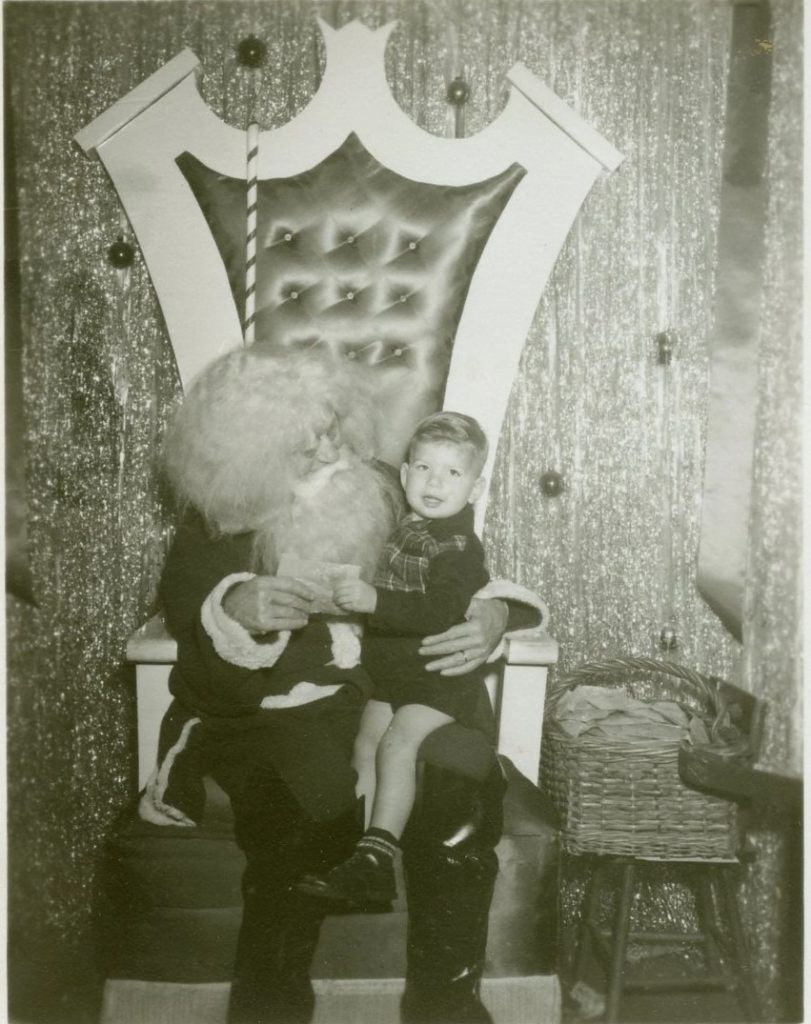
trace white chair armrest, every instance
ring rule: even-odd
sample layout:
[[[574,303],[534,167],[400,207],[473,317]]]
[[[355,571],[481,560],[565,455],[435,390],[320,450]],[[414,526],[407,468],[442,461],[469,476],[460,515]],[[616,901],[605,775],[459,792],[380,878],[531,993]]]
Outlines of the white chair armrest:
[[[499,700],[497,706],[498,735],[497,740],[498,752],[508,757],[519,771],[535,784],[538,780],[548,667],[556,663],[558,656],[558,643],[540,626],[534,629],[517,631],[505,636],[505,654]]]
[[[126,649],[126,659],[137,664],[173,664],[177,657],[177,647],[176,642],[169,633],[161,614],[156,614],[135,632],[128,641]]]
[[[559,655],[559,646],[556,640],[547,633],[543,624],[530,630],[517,630],[506,634],[504,638],[505,646],[505,660],[508,665],[521,665],[548,666],[556,663]]]

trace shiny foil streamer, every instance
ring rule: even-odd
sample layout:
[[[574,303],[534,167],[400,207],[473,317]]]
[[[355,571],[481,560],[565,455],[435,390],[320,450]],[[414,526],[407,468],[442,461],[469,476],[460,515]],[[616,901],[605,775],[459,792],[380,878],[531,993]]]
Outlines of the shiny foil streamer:
[[[802,320],[803,126],[802,67],[803,7],[799,0],[778,0],[772,3],[773,39],[762,42],[771,48],[773,62],[767,173],[769,188],[751,527],[751,542],[744,625],[744,677],[747,687],[768,702],[762,766],[786,775],[800,777],[803,769],[802,556],[802,493],[803,327]],[[754,822],[752,840],[757,854],[747,892],[748,934],[752,937],[754,962],[760,964],[759,978],[774,1007],[788,984],[789,962],[802,965],[801,934],[786,934],[786,921],[798,922],[802,902],[802,839],[799,832],[793,841],[779,822],[780,808],[769,821]],[[791,874],[785,868],[796,858]],[[794,1014],[803,1014],[795,1002]],[[776,948],[773,936],[783,945]]]
[[[63,1008],[86,999],[101,847],[115,817],[135,789],[134,672],[123,663],[127,635],[154,609],[156,582],[174,521],[155,465],[163,428],[180,389],[161,313],[138,249],[132,268],[115,270],[104,255],[119,233],[133,241],[102,165],[82,156],[71,136],[186,46],[200,57],[202,97],[218,117],[244,130],[252,95],[263,130],[282,125],[304,107],[321,78],[324,56],[315,14],[336,27],[357,16],[373,27],[398,19],[387,53],[387,74],[397,102],[426,131],[445,136],[453,129],[445,94],[448,67],[461,68],[470,87],[464,131],[475,134],[497,115],[506,101],[505,71],[520,59],[626,155],[618,171],[595,185],[558,260],[527,341],[498,454],[486,534],[492,570],[538,589],[549,604],[564,668],[607,653],[657,655],[660,630],[669,617],[678,636],[677,660],[742,683],[770,701],[765,761],[777,770],[799,773],[799,389],[801,10],[799,0],[777,0],[774,15],[774,73],[769,175],[771,190],[750,594],[744,647],[735,644],[701,600],[695,586],[708,377],[707,332],[711,323],[730,17],[726,2],[451,0],[380,2],[175,2],[169,3],[13,3],[5,8],[14,139],[18,164],[31,559],[39,608],[8,602],[10,913],[12,944]],[[758,982],[772,1020],[780,1005],[779,941],[783,851],[779,834],[763,830],[754,837],[759,856],[744,893],[750,935],[756,935]],[[655,926],[688,927],[691,911],[676,882],[644,890],[638,912]],[[256,71],[238,65],[235,46],[251,33],[267,43],[267,61]],[[654,336],[666,328],[676,331],[679,344],[665,382]],[[576,918],[581,882],[575,870],[562,890],[564,918]],[[555,499],[543,496],[538,478],[550,468],[562,473],[566,489]]]

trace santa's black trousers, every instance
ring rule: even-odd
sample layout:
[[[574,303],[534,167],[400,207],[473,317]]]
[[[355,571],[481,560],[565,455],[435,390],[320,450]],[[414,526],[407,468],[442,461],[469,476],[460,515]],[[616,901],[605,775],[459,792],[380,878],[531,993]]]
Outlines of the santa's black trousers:
[[[407,982],[402,1004],[403,1024],[488,1024],[492,1020],[478,997],[487,935],[487,920],[497,867],[494,847],[501,833],[502,777],[497,767],[483,784],[440,769],[428,767],[424,772],[418,803],[402,842],[409,910]],[[326,906],[321,900],[296,891],[295,882],[305,873],[321,874],[349,855],[361,831],[362,821],[357,807],[331,822],[316,822],[305,815],[282,780],[267,768],[255,770],[237,785],[232,777],[219,780],[232,799],[237,840],[248,862],[243,879],[243,919],[239,935],[227,1024],[308,1024],[313,1015],[314,997],[309,972]]]

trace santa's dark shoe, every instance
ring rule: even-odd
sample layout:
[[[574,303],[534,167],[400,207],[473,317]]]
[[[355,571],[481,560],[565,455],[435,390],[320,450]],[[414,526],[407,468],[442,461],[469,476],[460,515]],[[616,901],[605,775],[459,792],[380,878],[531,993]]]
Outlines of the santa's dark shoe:
[[[323,877],[305,876],[298,884],[299,890],[328,900],[358,905],[371,904],[390,904],[396,899],[396,887],[392,857],[379,854],[360,845],[349,859],[338,865]]]

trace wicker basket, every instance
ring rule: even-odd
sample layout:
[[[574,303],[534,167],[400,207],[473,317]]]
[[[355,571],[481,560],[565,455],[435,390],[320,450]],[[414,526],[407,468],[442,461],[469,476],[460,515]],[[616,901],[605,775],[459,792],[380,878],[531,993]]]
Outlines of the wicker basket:
[[[651,659],[627,657],[589,663],[568,674],[552,691],[547,707],[542,759],[544,780],[561,817],[562,847],[570,853],[631,856],[659,860],[735,860],[739,840],[737,808],[733,802],[688,788],[678,777],[678,743],[671,741],[606,741],[585,736],[572,738],[556,725],[555,708],[563,693],[581,684],[621,688],[635,697],[634,681],[663,674],[676,677],[679,702],[701,710],[702,716],[713,722],[712,733],[724,710],[717,693],[717,681],[678,665]]]

